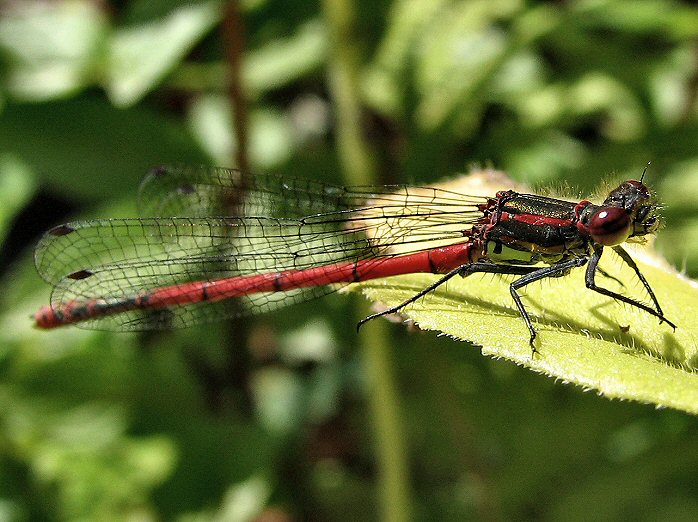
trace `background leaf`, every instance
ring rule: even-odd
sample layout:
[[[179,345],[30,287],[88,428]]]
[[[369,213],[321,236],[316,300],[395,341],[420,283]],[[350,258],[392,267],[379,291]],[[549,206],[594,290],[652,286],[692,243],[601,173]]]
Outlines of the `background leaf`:
[[[136,102],[143,96],[190,51],[194,44],[210,31],[221,15],[221,3],[216,0],[185,5],[175,9],[159,20],[150,20],[145,23],[118,30],[110,40],[108,48],[107,73],[107,91],[112,102],[117,106],[128,106]]]

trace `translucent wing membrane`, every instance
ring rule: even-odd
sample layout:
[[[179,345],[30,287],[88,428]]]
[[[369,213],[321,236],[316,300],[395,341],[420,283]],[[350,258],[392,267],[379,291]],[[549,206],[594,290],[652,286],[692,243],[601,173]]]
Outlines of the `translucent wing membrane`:
[[[233,169],[203,168],[157,169],[144,180],[140,193],[140,207],[146,218],[82,221],[55,227],[43,237],[36,249],[36,265],[41,276],[54,286],[51,303],[55,311],[74,303],[97,301],[109,303],[145,294],[159,288],[194,282],[306,269],[340,263],[367,260],[377,264],[397,255],[469,240],[466,233],[481,216],[486,198],[467,196],[439,189],[401,186],[351,189],[305,180],[290,180],[271,175],[248,177]],[[183,303],[156,310],[132,310],[80,323],[85,327],[115,330],[137,330],[182,327],[235,315],[261,312],[326,293],[334,287],[321,286],[280,292],[252,292],[235,300]]]
[[[215,167],[184,167],[178,168],[157,167],[144,179],[139,192],[139,208],[142,216],[169,216],[205,217],[216,216],[271,216],[279,218],[300,218],[314,214],[355,208],[362,202],[352,197],[347,189],[308,180],[296,179],[292,180],[276,175],[249,175],[238,170]]]

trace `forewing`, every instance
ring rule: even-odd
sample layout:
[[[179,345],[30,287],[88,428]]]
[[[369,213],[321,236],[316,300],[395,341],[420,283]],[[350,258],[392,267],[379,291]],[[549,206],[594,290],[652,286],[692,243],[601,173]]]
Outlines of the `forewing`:
[[[146,213],[160,215],[152,218],[81,221],[54,228],[43,237],[36,249],[36,265],[43,278],[53,285],[52,306],[57,310],[69,303],[97,300],[108,302],[145,294],[154,289],[196,281],[211,281],[259,273],[309,269],[343,262],[371,259],[378,264],[397,255],[467,239],[468,227],[480,217],[483,198],[472,198],[437,189],[396,187],[346,189],[305,180],[284,181],[277,176],[260,176],[251,180],[234,170],[212,168],[157,170],[144,181],[141,190],[141,205]],[[100,318],[83,324],[89,328],[137,330],[179,327],[235,315],[261,312],[332,291],[333,287],[323,286],[284,292],[258,292],[234,300],[182,304],[158,311],[137,310]],[[229,215],[231,209],[240,215]],[[180,217],[164,217],[171,213]]]

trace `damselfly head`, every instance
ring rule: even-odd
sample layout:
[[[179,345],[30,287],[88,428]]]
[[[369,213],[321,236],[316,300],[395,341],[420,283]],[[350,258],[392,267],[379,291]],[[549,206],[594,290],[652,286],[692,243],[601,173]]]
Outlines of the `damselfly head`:
[[[602,205],[595,207],[593,214],[588,217],[585,223],[590,235],[597,243],[607,246],[613,246],[618,245],[628,240],[642,241],[645,235],[655,233],[660,224],[658,213],[658,207],[653,201],[649,189],[639,181],[633,180],[627,180],[609,193]]]
[[[608,198],[604,202],[604,206],[624,209],[630,218],[632,225],[629,238],[644,236],[655,233],[660,226],[661,220],[658,211],[659,207],[653,200],[651,192],[641,181],[633,180],[627,180],[609,194]]]

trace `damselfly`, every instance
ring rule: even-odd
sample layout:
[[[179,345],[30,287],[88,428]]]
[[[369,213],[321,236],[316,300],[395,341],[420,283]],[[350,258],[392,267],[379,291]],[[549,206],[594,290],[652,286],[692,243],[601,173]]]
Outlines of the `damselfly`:
[[[35,258],[38,271],[53,287],[51,304],[35,313],[36,324],[45,329],[73,323],[96,329],[132,331],[182,327],[231,316],[261,312],[333,291],[338,285],[410,273],[435,273],[442,277],[406,301],[361,321],[398,311],[456,276],[487,273],[519,276],[510,284],[510,293],[530,333],[532,348],[537,334],[518,290],[537,280],[567,275],[572,269],[586,265],[586,288],[641,309],[676,328],[664,315],[654,292],[621,243],[655,233],[659,226],[658,208],[643,181],[627,180],[611,191],[600,206],[586,200],[574,202],[508,190],[486,197],[466,195],[444,189],[401,186],[347,188],[304,180],[289,180],[275,175],[247,176],[239,171],[221,168],[160,168],[154,169],[141,185],[140,202],[143,212],[151,217],[78,221],[54,227],[38,242]],[[652,301],[650,305],[595,284],[603,247],[610,247],[635,273]]]

